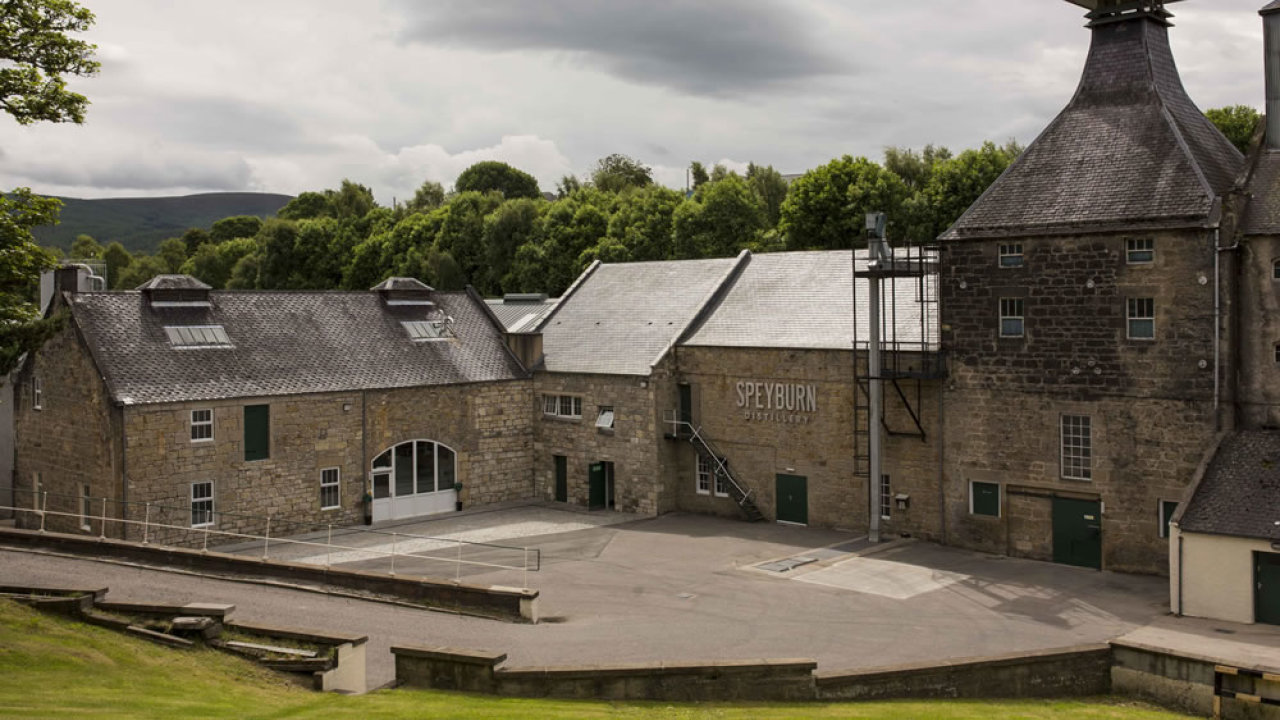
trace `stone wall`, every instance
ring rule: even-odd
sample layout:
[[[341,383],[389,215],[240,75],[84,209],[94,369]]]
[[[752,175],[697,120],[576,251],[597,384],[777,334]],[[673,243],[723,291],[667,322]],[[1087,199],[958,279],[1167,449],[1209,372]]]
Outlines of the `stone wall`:
[[[1104,503],[1102,533],[1104,569],[1167,573],[1167,542],[1159,536],[1159,501],[1179,501],[1215,434],[1213,234],[1209,232],[1155,233],[1155,261],[1147,265],[1128,265],[1123,235],[1039,238],[950,243],[945,246],[941,290],[944,343],[949,352],[951,374],[945,398],[944,443],[948,543],[1037,559],[1052,559],[1052,495],[1099,499]],[[1062,479],[1060,424],[1062,414],[1088,415],[1092,424],[1092,480],[1078,481]],[[1127,339],[1126,298],[1154,297],[1156,340]],[[970,483],[974,480],[1002,485],[1002,517],[973,516],[969,511]],[[1024,298],[1025,338],[999,338],[999,298]],[[1021,242],[1025,260],[1022,268],[999,268],[997,250],[1000,243]]]
[[[51,339],[40,352],[30,356],[25,367],[15,375],[15,506],[32,508],[37,502],[35,494],[37,474],[43,489],[49,493],[47,510],[80,514],[82,487],[87,485],[92,498],[120,498],[120,417],[92,360],[73,328],[68,327]],[[48,518],[46,528],[72,532],[82,531],[80,518]],[[30,513],[18,512],[16,517],[19,527],[39,527],[39,518]],[[42,390],[42,410],[33,408],[33,378],[40,378]],[[105,516],[119,518],[122,507],[117,503],[108,503]],[[101,520],[85,519],[91,533],[102,534]],[[120,524],[108,522],[107,535],[119,536]],[[102,516],[101,502],[93,502],[94,516]]]
[[[1239,288],[1237,301],[1240,345],[1238,383],[1239,421],[1247,427],[1280,427],[1280,363],[1276,354],[1280,341],[1280,280],[1275,280],[1273,265],[1280,257],[1280,236],[1244,238],[1237,255]]]

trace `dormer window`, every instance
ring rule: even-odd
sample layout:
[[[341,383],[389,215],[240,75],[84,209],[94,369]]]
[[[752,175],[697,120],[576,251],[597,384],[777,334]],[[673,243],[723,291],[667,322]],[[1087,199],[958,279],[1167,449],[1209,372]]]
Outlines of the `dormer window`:
[[[232,345],[223,327],[219,325],[207,325],[203,326],[168,326],[164,328],[171,346],[177,349],[210,349],[231,348]]]
[[[411,339],[415,342],[422,342],[450,338],[452,334],[447,320],[427,320],[425,321],[405,321],[401,323]]]
[[[371,289],[381,294],[384,302],[388,306],[434,307],[435,303],[430,299],[434,289],[414,278],[392,277]]]
[[[154,308],[206,308],[211,307],[209,292],[211,287],[193,277],[185,275],[159,275],[138,288],[147,299],[149,305]]]

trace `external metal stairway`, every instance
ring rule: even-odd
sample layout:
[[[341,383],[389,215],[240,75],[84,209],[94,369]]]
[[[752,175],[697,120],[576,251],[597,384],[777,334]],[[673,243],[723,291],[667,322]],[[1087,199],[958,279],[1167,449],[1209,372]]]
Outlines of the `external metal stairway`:
[[[672,439],[684,439],[690,442],[699,456],[713,468],[713,488],[722,480],[730,498],[738,505],[748,522],[760,522],[766,518],[752,499],[754,491],[744,489],[743,485],[730,469],[727,460],[700,432],[692,423],[679,417],[679,413],[674,413],[670,421],[673,431],[668,437]]]

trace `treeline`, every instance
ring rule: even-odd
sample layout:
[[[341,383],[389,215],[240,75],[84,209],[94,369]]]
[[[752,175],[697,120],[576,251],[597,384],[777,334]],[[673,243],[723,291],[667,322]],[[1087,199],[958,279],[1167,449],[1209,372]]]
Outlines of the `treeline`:
[[[416,277],[439,289],[460,289],[469,283],[489,297],[512,291],[560,294],[591,261],[620,262],[732,256],[746,247],[756,252],[848,248],[862,240],[866,212],[887,211],[893,240],[930,241],[947,227],[1015,160],[1022,148],[1012,141],[1000,147],[992,143],[954,155],[945,148],[889,149],[880,163],[844,155],[789,182],[774,168],[750,165],[743,174],[694,162],[689,169],[692,188],[689,194],[654,184],[649,167],[623,155],[601,158],[588,178],[565,177],[547,197],[531,175],[503,163],[483,161],[461,173],[449,194],[437,183],[426,182],[408,202],[380,207],[367,187],[347,180],[338,189],[301,193],[268,221],[249,216],[229,217],[161,242],[153,254],[131,254],[116,241],[103,247],[89,235],[77,238],[68,256],[103,261],[111,288],[134,288],[160,273],[190,273],[215,288],[264,289],[366,289],[393,275]]]

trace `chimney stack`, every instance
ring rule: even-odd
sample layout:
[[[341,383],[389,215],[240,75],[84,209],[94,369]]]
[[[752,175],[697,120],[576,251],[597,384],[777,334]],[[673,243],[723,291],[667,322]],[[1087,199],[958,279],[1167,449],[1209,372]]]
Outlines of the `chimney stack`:
[[[1266,104],[1265,108],[1266,124],[1266,149],[1271,150],[1280,149],[1280,0],[1274,0],[1260,11],[1264,24]]]

